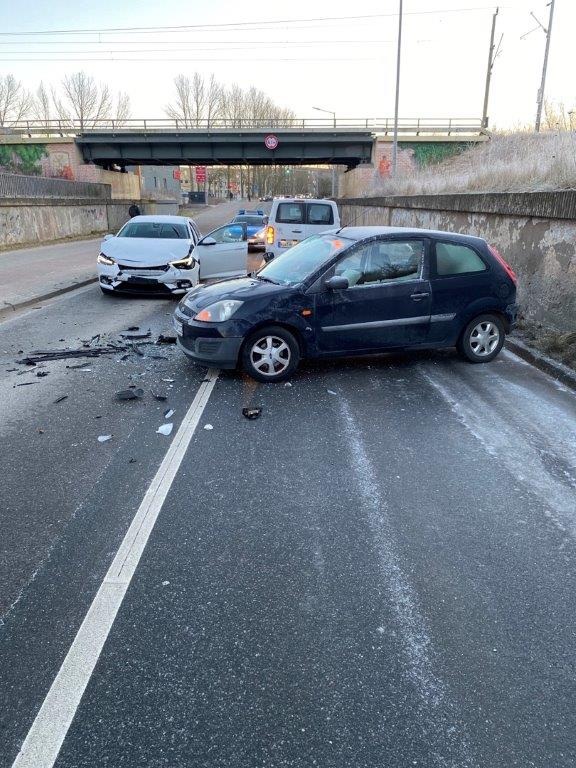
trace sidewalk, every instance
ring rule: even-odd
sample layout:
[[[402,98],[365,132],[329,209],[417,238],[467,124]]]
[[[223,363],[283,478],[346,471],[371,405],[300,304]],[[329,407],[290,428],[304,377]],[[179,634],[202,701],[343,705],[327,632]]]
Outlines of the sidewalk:
[[[0,311],[11,307],[15,308],[57,295],[87,283],[96,281],[96,262],[101,238],[39,246],[34,248],[19,249],[0,253]]]

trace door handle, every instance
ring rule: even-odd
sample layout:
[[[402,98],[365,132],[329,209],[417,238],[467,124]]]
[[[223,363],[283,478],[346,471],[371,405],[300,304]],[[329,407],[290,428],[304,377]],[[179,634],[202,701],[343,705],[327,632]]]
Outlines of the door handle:
[[[299,234],[303,232],[300,230],[292,230],[293,235],[294,234]]]
[[[410,298],[414,300],[414,301],[418,301],[429,296],[429,292],[417,292],[410,295]]]

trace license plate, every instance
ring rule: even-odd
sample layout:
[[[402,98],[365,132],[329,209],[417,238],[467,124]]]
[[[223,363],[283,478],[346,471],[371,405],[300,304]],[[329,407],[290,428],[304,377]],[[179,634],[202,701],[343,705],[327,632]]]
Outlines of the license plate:
[[[174,320],[174,328],[175,330],[177,335],[182,336],[183,334],[183,328],[182,323],[175,319]]]
[[[127,282],[138,284],[155,284],[158,282],[157,279],[150,277],[134,276],[130,276],[127,278]]]
[[[278,242],[279,247],[284,248],[288,248],[292,247],[296,245],[301,241],[297,240],[291,240],[283,239]]]

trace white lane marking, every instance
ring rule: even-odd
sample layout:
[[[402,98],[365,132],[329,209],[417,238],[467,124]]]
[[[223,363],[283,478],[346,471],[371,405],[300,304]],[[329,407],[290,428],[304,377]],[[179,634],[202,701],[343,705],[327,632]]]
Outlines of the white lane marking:
[[[398,627],[406,661],[406,673],[412,681],[421,700],[420,726],[430,745],[430,766],[437,768],[471,768],[477,764],[470,751],[469,742],[462,719],[445,683],[437,674],[434,668],[435,652],[425,616],[421,612],[417,593],[402,568],[394,531],[388,512],[388,504],[375,480],[377,475],[365,447],[348,403],[343,397],[339,397],[340,411],[342,415],[361,503],[367,511],[368,523],[373,534],[385,583]],[[381,626],[375,630],[382,634],[387,630]]]
[[[109,569],[62,664],[11,768],[52,768],[65,738],[139,562],[156,521],[218,378],[218,370],[210,370],[206,380],[201,385],[140,505]]]

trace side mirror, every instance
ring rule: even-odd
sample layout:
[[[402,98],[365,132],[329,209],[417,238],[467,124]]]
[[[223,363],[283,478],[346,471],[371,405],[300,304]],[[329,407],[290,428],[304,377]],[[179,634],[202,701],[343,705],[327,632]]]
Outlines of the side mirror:
[[[109,240],[114,237],[116,236],[112,234],[107,234],[103,237],[103,241],[105,241]]]
[[[199,245],[205,245],[207,246],[216,245],[217,243],[215,239],[207,236],[199,242]]]
[[[349,281],[347,277],[341,276],[336,276],[336,275],[326,281],[325,285],[328,290],[344,290],[349,288]]]
[[[264,262],[267,263],[268,263],[274,259],[275,255],[272,253],[264,253],[263,258]]]

